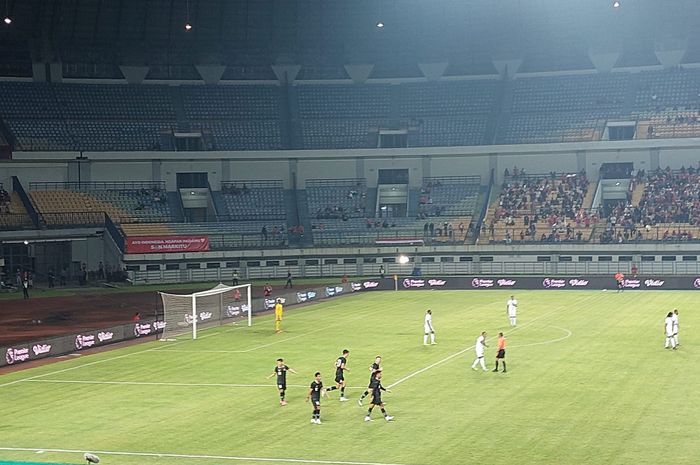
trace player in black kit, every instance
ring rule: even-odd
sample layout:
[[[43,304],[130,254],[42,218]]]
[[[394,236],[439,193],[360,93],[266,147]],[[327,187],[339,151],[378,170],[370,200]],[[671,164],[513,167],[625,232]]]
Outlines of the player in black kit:
[[[327,388],[327,391],[332,391],[338,389],[340,389],[341,394],[340,401],[348,401],[344,394],[345,390],[346,383],[344,377],[344,372],[350,370],[346,368],[347,358],[349,355],[349,350],[344,348],[342,355],[336,360],[335,364],[336,372],[335,377],[335,381],[336,385],[331,387]]]
[[[372,391],[372,396],[371,405],[369,406],[367,414],[364,419],[365,422],[371,421],[371,415],[372,411],[375,406],[379,406],[384,417],[387,422],[393,420],[393,416],[389,416],[384,408],[384,404],[381,398],[381,391],[392,392],[384,388],[381,384],[382,371],[380,369],[374,373],[374,378],[371,382],[370,387]]]
[[[357,403],[362,407],[364,398],[368,396],[370,391],[371,385],[374,379],[374,375],[377,371],[381,371],[380,365],[381,363],[381,356],[377,356],[373,364],[369,367],[370,373],[371,371],[368,387],[361,396]]]
[[[295,374],[298,374],[292,369],[284,364],[283,358],[279,358],[272,374],[267,377],[268,379],[276,375],[277,377],[277,386],[279,391],[280,399],[280,405],[283,406],[287,404],[285,400],[286,382],[286,372],[289,371]]]
[[[311,400],[313,407],[313,412],[312,416],[311,423],[317,424],[321,424],[320,415],[320,404],[321,396],[324,394],[322,381],[320,372],[316,372],[314,381],[311,383],[309,392],[306,398],[306,402],[307,401]]]

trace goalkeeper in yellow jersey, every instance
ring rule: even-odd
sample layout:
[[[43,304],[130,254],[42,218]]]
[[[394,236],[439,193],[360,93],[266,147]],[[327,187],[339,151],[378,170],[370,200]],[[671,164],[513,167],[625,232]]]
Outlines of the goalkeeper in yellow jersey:
[[[281,329],[281,325],[283,314],[283,308],[282,299],[277,298],[275,306],[274,308],[275,316],[275,332],[278,333],[282,331]]]

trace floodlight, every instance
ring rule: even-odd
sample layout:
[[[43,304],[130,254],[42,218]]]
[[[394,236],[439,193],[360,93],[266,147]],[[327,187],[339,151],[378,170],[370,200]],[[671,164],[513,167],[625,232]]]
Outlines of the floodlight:
[[[186,22],[184,26],[185,30],[190,31],[193,27],[191,23],[190,22]]]
[[[376,23],[376,27],[381,29],[382,28],[384,27],[384,23],[381,21],[380,21]]]
[[[400,255],[398,258],[398,263],[401,264],[405,264],[409,263],[410,260],[408,256],[404,255]]]
[[[12,18],[10,16],[6,16],[3,21],[4,21],[5,24],[10,25],[12,22]]]
[[[619,8],[621,5],[620,1],[618,0],[614,0],[612,4],[613,8]]]

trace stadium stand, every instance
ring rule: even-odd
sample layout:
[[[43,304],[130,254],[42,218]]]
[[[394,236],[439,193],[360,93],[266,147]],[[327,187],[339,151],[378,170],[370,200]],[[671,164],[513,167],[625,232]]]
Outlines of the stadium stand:
[[[700,175],[697,170],[692,168],[673,171],[669,169],[656,171],[648,174],[645,184],[642,198],[639,204],[639,208],[643,224],[656,225],[660,223],[680,223],[688,225],[700,225]]]
[[[547,175],[527,175],[515,168],[512,175],[508,174],[505,179],[499,197],[490,210],[482,226],[481,236],[492,242],[534,241],[549,242],[574,241],[589,241],[598,217],[589,211],[594,190],[584,173],[551,173]]]
[[[34,225],[31,220],[19,197],[16,193],[9,193],[4,189],[4,185],[0,182],[0,230],[9,230],[32,229]]]
[[[479,206],[480,180],[478,176],[465,177],[445,177],[425,178],[423,192],[415,207],[418,217],[385,217],[376,215],[372,206],[367,206],[368,191],[364,179],[330,180],[308,180],[306,189],[309,213],[312,223],[314,245],[352,244],[382,244],[454,242],[464,241],[471,226],[472,216],[476,215]]]
[[[327,148],[372,148],[368,135],[371,130],[376,131],[380,125],[390,117],[390,105],[391,99],[390,86],[386,85],[302,85],[295,87],[300,121],[300,137],[303,147],[312,149]]]
[[[452,81],[432,83],[407,83],[400,85],[399,111],[401,117],[425,117],[479,115],[487,114],[493,110],[496,100],[498,81],[492,80],[469,80],[465,81]]]
[[[190,120],[197,120],[258,119],[274,119],[279,118],[278,87],[266,85],[253,85],[231,86],[222,85],[220,86],[181,86],[180,90],[186,117]]]
[[[509,112],[503,119],[495,142],[503,144],[566,142],[597,140],[602,136],[607,118],[621,118],[624,109],[625,97],[630,86],[630,73],[610,73],[608,74],[587,74],[583,75],[519,78],[514,81],[512,101]]]
[[[270,181],[234,181],[221,183],[221,189],[219,193],[214,192],[216,198],[220,196],[221,202],[214,201],[224,209],[219,208],[219,215],[234,221],[247,221],[264,219],[279,220],[286,223],[286,214],[284,190],[281,180],[272,180]]]
[[[72,222],[70,214],[75,213],[107,213],[115,223],[131,223],[168,221],[173,219],[167,195],[162,184],[156,183],[105,183],[93,182],[80,185],[68,183],[34,183],[30,185],[30,196],[37,210],[41,213],[47,224],[54,223],[68,224]],[[79,225],[81,217],[76,215],[75,220]]]
[[[317,220],[334,219],[348,220],[350,218],[363,218],[367,216],[368,208],[366,203],[367,195],[367,188],[365,179],[308,179],[306,183],[306,193],[308,204],[309,217]]]
[[[162,149],[163,138],[176,131],[199,132],[213,137],[202,145],[205,150],[275,150],[291,148],[322,149],[376,148],[379,143],[378,135],[382,129],[405,129],[407,146],[446,146],[590,141],[603,139],[608,121],[626,121],[637,125],[635,138],[700,137],[700,69],[675,70],[519,77],[508,83],[491,79],[450,80],[435,82],[405,82],[394,84],[301,84],[288,88],[267,84],[245,85],[186,85],[182,86],[0,82],[0,97],[4,103],[0,115],[16,142],[15,150],[73,150],[96,151]]]
[[[70,120],[118,120],[122,121],[139,120],[150,120],[171,121],[175,119],[175,110],[167,87],[163,86],[148,85],[70,84],[53,84],[52,89],[62,118]]]

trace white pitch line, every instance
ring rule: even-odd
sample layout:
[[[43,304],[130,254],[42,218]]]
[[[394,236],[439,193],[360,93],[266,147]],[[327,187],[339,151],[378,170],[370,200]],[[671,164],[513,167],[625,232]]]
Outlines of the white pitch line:
[[[62,373],[90,366],[120,359],[134,355],[146,353],[168,349],[174,346],[188,342],[192,342],[192,340],[182,340],[171,343],[157,347],[147,349],[105,359],[94,361],[68,368],[16,380],[0,384],[0,388],[17,384],[22,382],[29,381],[44,377]],[[231,328],[223,331],[218,331],[200,336],[199,339],[202,339],[219,335],[233,331],[245,327],[243,326],[235,326]],[[275,343],[284,342],[282,341],[276,341]],[[300,337],[303,335],[295,336],[296,337]],[[337,326],[339,323],[332,326]],[[339,304],[333,304],[337,306]]]
[[[145,386],[161,386],[184,387],[215,387],[238,388],[277,388],[275,384],[247,384],[225,383],[189,383],[167,382],[151,382],[129,381],[108,381],[86,380],[71,380],[49,379],[32,379],[25,382],[56,384],[78,384],[101,385],[122,385]],[[300,388],[308,388],[309,385],[287,384],[287,387]],[[367,389],[363,387],[346,387],[346,389]]]
[[[344,461],[313,459],[285,458],[249,457],[216,455],[164,453],[148,452],[110,451],[90,450],[91,453],[105,455],[168,458],[241,461],[273,463],[288,463],[311,464],[336,465],[405,465],[407,464],[354,461]],[[1,451],[22,452],[34,452],[41,450],[45,452],[58,453],[83,454],[85,450],[40,448],[0,447]]]
[[[474,344],[438,361],[430,365],[409,374],[387,386],[388,390],[414,377],[415,376],[455,358],[474,348]],[[536,321],[540,320],[540,319],[555,313],[566,307],[560,306],[553,310],[540,316],[535,318],[524,325],[518,326],[511,330],[503,332],[505,334],[512,333],[530,325]],[[587,300],[598,295],[597,294],[584,299]]]
[[[122,355],[117,356],[86,363],[67,368],[25,378],[23,378],[5,383],[0,384],[0,388],[16,384],[27,381],[30,381],[52,375],[59,374],[78,369],[128,357],[136,355],[160,350],[163,348],[170,347],[190,341],[185,340],[164,345],[158,347],[141,350]],[[208,334],[201,337],[202,338],[213,336],[220,333],[216,333]],[[228,332],[235,330],[237,327],[229,329],[221,332],[221,333]]]
[[[571,337],[573,332],[567,329],[555,326],[549,326],[561,330],[566,333],[564,336],[559,338],[540,342],[531,343],[509,346],[509,348],[518,348],[535,346],[540,345],[545,345],[554,343],[562,341]]]

